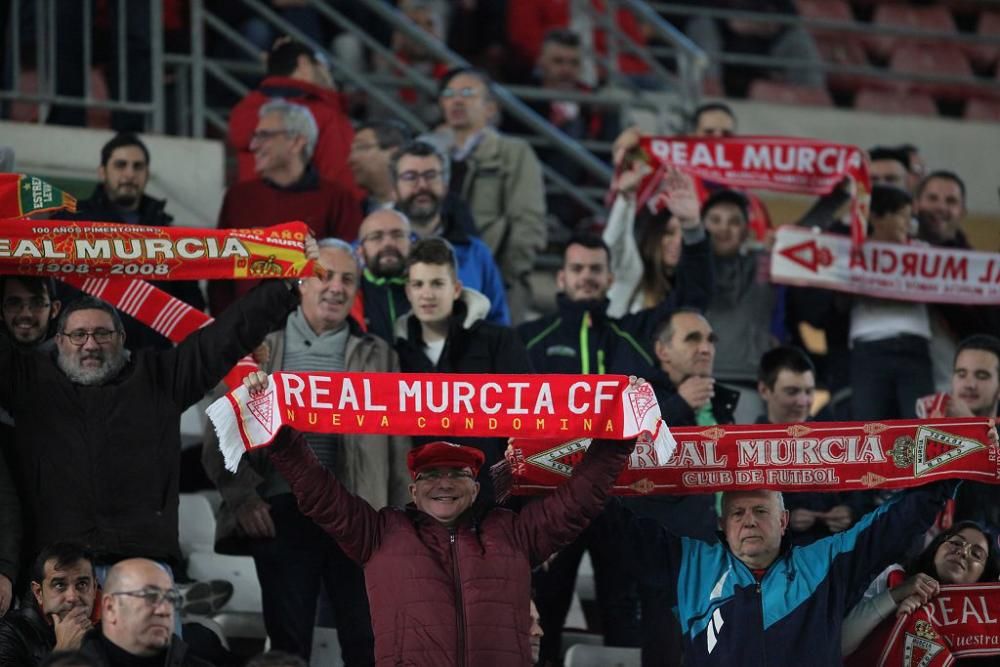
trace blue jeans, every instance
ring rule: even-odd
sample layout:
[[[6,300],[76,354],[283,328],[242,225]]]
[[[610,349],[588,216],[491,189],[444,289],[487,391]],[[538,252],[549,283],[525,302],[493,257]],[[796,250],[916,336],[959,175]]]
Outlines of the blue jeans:
[[[282,494],[268,499],[277,536],[273,539],[251,540],[250,552],[254,559],[262,591],[264,620],[272,649],[291,652],[308,660],[311,652],[318,596],[322,583],[335,614],[341,653],[346,667],[374,665],[374,643],[367,595],[362,568],[346,556],[334,539],[298,510],[293,494]]]
[[[854,343],[851,354],[852,418],[857,421],[916,418],[915,405],[917,399],[934,391],[928,343],[927,339],[913,335],[902,335],[891,338]]]

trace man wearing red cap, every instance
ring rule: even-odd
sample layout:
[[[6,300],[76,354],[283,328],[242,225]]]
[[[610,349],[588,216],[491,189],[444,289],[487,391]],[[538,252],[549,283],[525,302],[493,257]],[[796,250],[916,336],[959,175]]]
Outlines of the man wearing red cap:
[[[475,479],[485,458],[479,449],[438,441],[421,446],[408,453],[412,503],[403,509],[388,508],[377,511],[361,499],[347,492],[340,482],[316,460],[301,435],[284,428],[269,451],[272,463],[289,483],[302,511],[337,540],[346,554],[364,566],[374,633],[377,665],[402,664],[441,667],[460,665],[524,667],[531,664],[530,571],[573,540],[601,510],[612,486],[634,446],[634,442],[595,440],[564,485],[551,495],[526,505],[519,513],[474,503],[480,488]],[[254,372],[247,383],[253,393],[265,389],[267,377]]]

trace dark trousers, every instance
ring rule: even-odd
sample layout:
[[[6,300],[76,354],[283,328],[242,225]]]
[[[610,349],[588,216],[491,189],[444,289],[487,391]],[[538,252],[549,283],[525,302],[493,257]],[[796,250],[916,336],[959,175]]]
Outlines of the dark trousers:
[[[322,583],[334,610],[342,656],[346,667],[374,665],[374,643],[367,595],[362,568],[347,557],[333,539],[298,510],[294,497],[290,493],[268,498],[277,535],[275,539],[252,541],[251,552],[254,559],[262,591],[264,621],[273,649],[298,654],[308,661],[311,651],[318,596]]]
[[[610,524],[612,520],[606,512],[598,516],[575,542],[563,549],[549,565],[547,570],[538,569],[534,576],[535,600],[544,634],[541,643],[541,661],[559,662],[563,627],[572,600],[577,572],[584,550],[589,551],[593,567],[598,610],[606,646],[640,647],[641,639],[637,583],[626,567],[620,535]]]
[[[860,421],[870,420],[915,418],[915,406],[917,398],[934,392],[930,358],[927,339],[913,335],[902,335],[882,340],[854,343],[851,354],[852,419]]]

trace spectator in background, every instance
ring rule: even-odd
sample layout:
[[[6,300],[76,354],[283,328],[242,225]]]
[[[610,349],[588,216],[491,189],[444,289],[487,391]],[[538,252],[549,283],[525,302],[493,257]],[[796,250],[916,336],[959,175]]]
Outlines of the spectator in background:
[[[749,235],[748,225],[749,203],[745,195],[735,190],[716,190],[702,205],[701,216],[712,243],[715,289],[705,315],[718,335],[715,373],[717,378],[732,385],[741,391],[741,410],[737,417],[737,423],[750,423],[760,411],[759,399],[756,393],[757,363],[763,353],[775,345],[772,327],[775,312],[779,305],[778,293],[765,277],[764,265],[769,259],[769,253],[761,248],[749,250],[745,245]]]
[[[405,126],[397,121],[374,121],[361,125],[357,130],[351,145],[348,164],[356,183],[364,190],[365,194],[361,204],[362,214],[366,216],[382,208],[391,208],[395,202],[395,188],[390,169],[390,160],[395,151],[410,140],[410,132]]]
[[[961,227],[967,212],[965,183],[957,173],[940,170],[928,174],[917,187],[914,196],[913,208],[918,222],[918,238],[933,246],[963,250],[973,249]],[[941,303],[930,305],[931,340],[930,350],[935,388],[945,391],[951,382],[952,366],[959,341],[977,334],[996,334],[1000,329],[1000,308],[993,306],[967,306]]]
[[[1000,401],[1000,339],[991,335],[981,334],[969,337],[960,343],[954,360],[950,389],[947,394],[924,397],[917,402],[917,418],[974,417],[985,417],[996,420]],[[959,489],[954,515],[957,520],[975,520],[987,526],[995,532],[1000,532],[1000,504],[995,486],[967,481]]]
[[[884,185],[896,187],[909,192],[909,156],[903,149],[877,146],[869,149],[869,173],[872,185]]]
[[[553,29],[545,35],[537,63],[529,83],[550,92],[591,92],[592,88],[581,82],[582,53],[580,36],[570,29]],[[529,106],[572,139],[612,142],[619,132],[619,123],[612,107],[601,108],[571,100],[556,100],[530,102]],[[557,149],[538,149],[537,155],[541,161],[567,179],[569,183],[579,186],[586,185],[591,178],[586,169]],[[566,228],[573,229],[591,213],[566,193],[546,195],[547,210]],[[515,120],[506,120],[504,130],[509,133],[524,134],[528,129]]]
[[[246,95],[232,110],[229,117],[228,145],[236,151],[238,160],[238,181],[248,181],[260,177],[256,160],[256,152],[252,144],[259,120],[259,109],[270,101],[280,98],[306,107],[312,114],[317,130],[311,161],[321,179],[334,183],[351,191],[355,191],[355,184],[348,166],[348,157],[354,134],[350,119],[347,115],[344,98],[336,90],[325,56],[310,49],[302,43],[283,37],[275,43],[267,57],[267,75],[257,88]]]
[[[448,158],[431,144],[423,141],[414,141],[403,146],[394,154],[390,164],[390,173],[394,183],[397,210],[406,216],[411,226],[411,230],[418,238],[441,237],[450,243],[458,261],[458,277],[464,286],[476,290],[490,301],[487,321],[509,326],[511,317],[504,281],[490,248],[476,236],[476,223],[466,202],[448,188],[452,177]]]
[[[927,305],[920,303],[863,297],[853,297],[850,312],[852,415],[855,420],[914,418],[917,398],[933,392],[930,351],[931,328]],[[872,188],[869,238],[874,241],[902,244],[909,243],[911,196],[901,189],[887,186],[876,186]]]
[[[452,11],[447,32],[447,45],[465,57],[475,66],[485,70],[495,79],[502,79],[508,66],[507,31],[506,15],[507,9],[507,0],[462,0],[452,3]]]
[[[61,305],[55,294],[55,281],[51,278],[39,278],[27,276],[1,276],[0,281],[0,297],[2,301],[3,321],[10,335],[17,344],[27,347],[33,347],[47,340],[50,336],[52,326],[58,315]]]
[[[531,664],[533,665],[538,662],[540,655],[540,646],[541,638],[545,635],[540,623],[539,612],[533,599],[530,604],[530,617],[531,623],[529,631],[529,640],[531,648]]]
[[[683,4],[697,4],[701,7],[753,12],[763,16],[756,19],[732,18],[713,18],[705,16],[693,16],[687,20],[684,31],[694,42],[708,53],[712,63],[706,73],[709,78],[723,82],[725,90],[729,96],[744,97],[752,79],[767,76],[803,86],[820,87],[825,86],[825,76],[821,67],[822,60],[815,41],[802,25],[782,23],[768,20],[766,14],[797,15],[792,0],[711,0],[695,3],[688,0]],[[736,54],[764,55],[779,59],[786,59],[815,64],[782,69],[730,64],[723,70],[719,54]]]
[[[353,667],[373,664],[373,642],[363,574],[334,541],[299,511],[286,479],[276,472],[261,450],[245,454],[235,475],[225,470],[215,430],[208,427],[202,456],[205,470],[224,498],[217,525],[217,550],[228,553],[251,552],[262,590],[265,625],[273,647],[309,659],[313,644],[313,626],[321,584],[335,612],[338,639],[346,666]],[[289,316],[284,328],[264,339],[268,350],[264,371],[399,372],[398,358],[389,343],[372,334],[363,332],[350,315],[360,281],[360,268],[351,245],[333,238],[319,241],[320,261],[329,272],[326,279],[311,277],[301,282],[301,306]],[[352,492],[377,508],[404,503],[409,479],[405,462],[411,439],[398,436],[306,434],[307,441],[315,456]]]
[[[430,80],[438,81],[448,72],[448,65],[434,57],[430,51],[417,41],[408,37],[399,30],[394,30],[390,47],[396,59]],[[441,4],[432,0],[402,0],[397,7],[404,15],[431,38],[439,40],[443,38],[445,30]],[[432,127],[440,122],[441,113],[434,93],[413,85],[403,85],[396,90],[399,102]],[[380,76],[408,78],[406,72],[388,59],[376,56],[374,71]],[[385,116],[388,112],[373,101],[368,101],[368,116]]]
[[[81,545],[74,543],[58,543],[44,547],[36,558],[30,573],[31,598],[17,610],[10,613],[0,623],[0,664],[12,667],[38,667],[52,652],[75,651],[81,647],[84,635],[93,627],[94,605],[98,590],[92,555]]]
[[[737,120],[733,111],[727,104],[720,102],[708,102],[698,106],[692,115],[691,128],[691,134],[696,137],[703,137],[726,138],[736,135]]]
[[[670,209],[670,196],[664,192],[652,197],[641,210],[636,211],[636,191],[642,178],[649,172],[649,167],[643,161],[635,161],[623,168],[612,188],[617,192],[602,237],[609,248],[611,256],[611,271],[614,279],[608,291],[608,315],[615,317],[637,312],[663,302],[674,288],[682,246],[681,222]]]
[[[781,346],[768,351],[761,357],[758,375],[758,391],[765,405],[765,413],[757,419],[757,423],[778,424],[795,424],[809,421],[815,393],[815,369],[810,359],[801,349],[791,346]],[[870,507],[864,492],[850,492],[842,493],[800,492],[784,494],[785,506],[789,513],[788,537],[792,544],[804,545],[847,529]]]
[[[911,194],[915,192],[920,183],[924,178],[927,172],[926,164],[919,152],[919,148],[912,144],[905,144],[899,147],[899,148],[907,153],[909,168],[907,185],[907,189]]]
[[[497,112],[488,77],[479,70],[461,68],[450,71],[442,81],[439,98],[447,127],[443,134],[428,138],[446,145],[451,156],[449,191],[468,204],[481,238],[493,253],[502,274],[512,321],[517,323],[523,320],[530,305],[530,291],[526,280],[534,267],[536,255],[546,242],[544,187],[540,165],[534,151],[524,140],[501,135],[489,124]]]
[[[538,60],[546,34],[555,29],[571,29],[582,37],[584,53],[607,54],[607,34],[600,27],[600,19],[595,20],[593,14],[600,16],[608,13],[608,4],[602,0],[582,0],[581,5],[589,1],[590,7],[574,7],[574,0],[509,0],[507,11],[507,37],[513,57],[510,67],[517,80],[524,80]],[[648,39],[647,31],[631,12],[624,8],[618,8],[614,18],[617,28],[631,43],[639,48],[644,48]],[[619,52],[617,67],[622,75],[640,77],[650,71],[648,65],[630,50],[622,48]],[[594,86],[598,81],[598,69],[590,62],[584,80]]]
[[[481,293],[464,286],[458,277],[455,253],[447,241],[440,238],[425,238],[414,244],[405,262],[406,294],[411,311],[397,319],[395,329],[396,349],[399,355],[401,369],[405,372],[464,373],[531,373],[532,367],[522,342],[512,329],[484,321],[489,305]],[[464,439],[463,444],[474,446],[485,453],[486,471],[503,458],[506,441],[499,438]],[[482,499],[491,505],[494,501],[492,479],[487,471],[479,481],[483,489]],[[427,437],[414,438],[415,443],[425,443],[436,438],[431,432]]]
[[[312,162],[318,139],[317,123],[307,107],[276,98],[261,106],[256,129],[250,142],[257,179],[236,183],[227,190],[219,216],[218,228],[222,229],[267,226],[294,220],[304,221],[316,238],[332,237],[355,240],[361,218],[360,210],[353,192],[342,185],[323,179]],[[215,280],[208,284],[210,310],[216,317],[237,298],[248,292],[258,281]]]
[[[157,657],[171,667],[212,667],[208,663],[192,655],[184,641],[172,632],[181,595],[172,585],[171,577],[160,564],[146,559],[136,558],[120,561],[109,572],[101,594],[101,624],[85,636],[81,651],[97,660],[104,667],[131,667],[142,664],[156,664]]]
[[[170,226],[174,218],[165,212],[166,202],[146,195],[145,191],[150,179],[150,153],[144,143],[133,133],[120,133],[102,146],[98,171],[99,182],[90,198],[78,202],[76,213],[59,213],[53,218],[121,223],[133,225]],[[135,351],[146,348],[167,349],[174,345],[171,341],[126,313],[120,313],[129,349]],[[206,304],[197,281],[163,281],[149,280],[151,284],[203,312]]]

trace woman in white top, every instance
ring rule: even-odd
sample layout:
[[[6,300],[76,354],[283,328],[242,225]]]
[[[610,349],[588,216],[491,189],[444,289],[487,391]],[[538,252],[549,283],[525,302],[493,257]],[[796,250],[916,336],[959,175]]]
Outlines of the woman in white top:
[[[689,176],[675,170],[668,171],[656,194],[637,211],[636,191],[642,179],[651,170],[645,162],[635,161],[618,176],[615,186],[617,192],[602,236],[611,251],[611,269],[614,279],[608,293],[610,304],[607,311],[610,316],[618,317],[652,307],[662,302],[673,287],[674,272],[680,260],[682,244],[681,225],[673,210],[692,201],[694,186]]]

